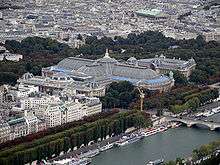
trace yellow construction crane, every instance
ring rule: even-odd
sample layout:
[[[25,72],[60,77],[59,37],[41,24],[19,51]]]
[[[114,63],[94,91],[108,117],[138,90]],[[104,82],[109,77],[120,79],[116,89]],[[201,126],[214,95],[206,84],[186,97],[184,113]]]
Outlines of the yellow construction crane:
[[[140,98],[140,110],[143,111],[143,104],[145,96],[145,95],[143,90],[140,86],[136,88],[138,89],[140,96],[139,94]]]

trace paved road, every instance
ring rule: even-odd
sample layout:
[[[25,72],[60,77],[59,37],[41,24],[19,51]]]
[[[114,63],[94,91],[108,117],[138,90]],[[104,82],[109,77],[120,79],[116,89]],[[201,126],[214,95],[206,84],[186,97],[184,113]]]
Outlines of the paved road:
[[[213,102],[209,104],[207,104],[198,108],[199,111],[209,110],[213,110],[212,109],[220,106],[220,101],[216,101],[218,102]]]

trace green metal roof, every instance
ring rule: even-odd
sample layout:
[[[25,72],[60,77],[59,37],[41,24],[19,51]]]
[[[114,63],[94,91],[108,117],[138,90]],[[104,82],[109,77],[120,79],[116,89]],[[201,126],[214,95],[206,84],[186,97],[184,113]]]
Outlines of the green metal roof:
[[[156,16],[161,15],[161,10],[155,9],[148,10],[146,9],[143,9],[136,11],[136,13],[146,15]]]
[[[25,120],[22,116],[22,118],[19,118],[8,121],[9,126],[10,125],[14,125],[20,123],[25,122]]]

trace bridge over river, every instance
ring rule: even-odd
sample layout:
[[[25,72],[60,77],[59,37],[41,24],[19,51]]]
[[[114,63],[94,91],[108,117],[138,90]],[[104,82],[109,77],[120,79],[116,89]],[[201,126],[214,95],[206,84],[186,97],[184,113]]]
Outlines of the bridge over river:
[[[186,127],[199,126],[203,126],[207,127],[212,131],[216,130],[218,127],[220,130],[220,123],[216,122],[205,121],[201,120],[197,120],[189,118],[180,118],[170,117],[166,116],[165,119],[166,117],[166,121],[177,122],[183,123],[184,124],[188,126]]]

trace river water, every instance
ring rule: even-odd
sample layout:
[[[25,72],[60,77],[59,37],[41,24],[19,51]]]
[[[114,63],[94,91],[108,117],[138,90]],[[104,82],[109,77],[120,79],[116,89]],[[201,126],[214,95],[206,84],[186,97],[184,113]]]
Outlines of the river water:
[[[203,144],[206,144],[210,142],[220,138],[220,131],[210,131],[206,129],[179,127],[181,128],[170,129],[166,131],[143,139],[135,143],[120,147],[111,149],[100,154],[93,159],[92,165],[145,165],[148,161],[157,159],[162,158],[166,161],[175,159],[178,157],[183,157],[190,156],[192,150],[199,147]]]

